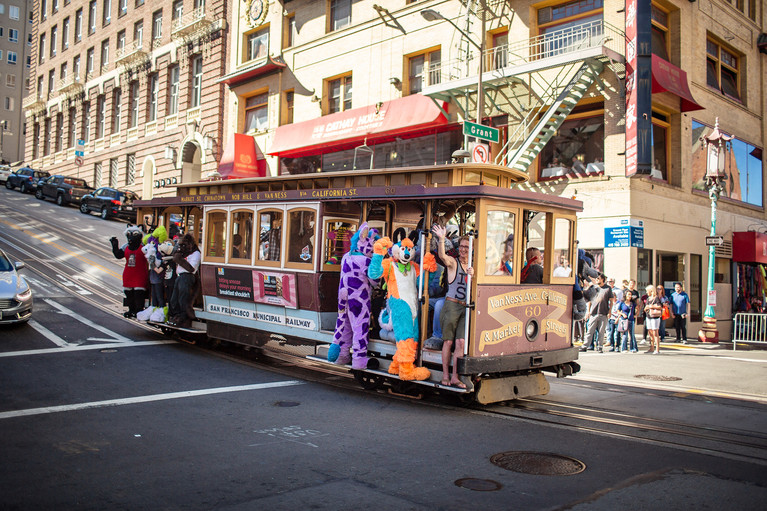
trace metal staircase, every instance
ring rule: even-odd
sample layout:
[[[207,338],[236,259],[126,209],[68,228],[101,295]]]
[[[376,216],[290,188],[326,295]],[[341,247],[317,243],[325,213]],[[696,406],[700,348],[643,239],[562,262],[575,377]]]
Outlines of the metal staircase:
[[[583,62],[581,66],[573,65],[569,67],[577,69],[572,77],[551,102],[547,101],[548,98],[539,98],[537,108],[530,108],[526,117],[519,123],[517,128],[514,132],[509,134],[508,141],[501,150],[496,159],[496,163],[523,171],[527,170],[539,153],[548,142],[584,95],[591,85],[595,83],[603,68],[602,63],[597,60]],[[547,103],[550,107],[536,120],[541,110]],[[553,87],[554,92],[561,89]]]

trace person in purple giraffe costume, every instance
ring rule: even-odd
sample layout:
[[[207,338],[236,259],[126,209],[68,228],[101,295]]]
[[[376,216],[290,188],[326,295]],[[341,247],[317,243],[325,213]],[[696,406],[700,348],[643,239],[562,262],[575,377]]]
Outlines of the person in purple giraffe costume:
[[[338,295],[338,315],[333,342],[329,348],[327,360],[344,366],[351,361],[353,369],[366,369],[368,362],[367,348],[371,315],[371,292],[373,281],[367,275],[375,241],[380,238],[377,230],[369,228],[367,223],[363,223],[351,239],[351,250],[344,255],[341,262],[341,271]]]

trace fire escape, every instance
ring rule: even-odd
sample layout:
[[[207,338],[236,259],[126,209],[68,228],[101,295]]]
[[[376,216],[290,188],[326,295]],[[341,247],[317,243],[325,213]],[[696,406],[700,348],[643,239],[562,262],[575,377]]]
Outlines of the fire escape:
[[[541,151],[593,84],[601,92],[605,86],[600,76],[609,69],[621,79],[625,77],[624,57],[625,45],[625,34],[602,20],[592,21],[528,39],[486,49],[481,56],[478,51],[469,52],[465,33],[461,33],[460,42],[456,44],[453,53],[459,57],[440,61],[428,71],[430,84],[421,91],[438,103],[449,100],[464,119],[474,120],[479,84],[479,59],[483,58],[482,90],[484,97],[484,118],[506,115],[508,120],[507,138],[496,155],[496,163],[526,172]],[[467,12],[467,29],[474,14],[470,8]],[[489,9],[486,13],[490,22],[492,14]],[[509,13],[501,13],[508,18]]]

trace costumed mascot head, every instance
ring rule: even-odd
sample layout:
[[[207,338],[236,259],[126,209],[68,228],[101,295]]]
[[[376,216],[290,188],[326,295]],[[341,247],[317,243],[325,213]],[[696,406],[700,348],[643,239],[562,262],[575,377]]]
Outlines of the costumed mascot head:
[[[368,271],[373,253],[373,245],[380,237],[376,229],[369,228],[368,223],[363,223],[350,240],[351,249],[341,259],[341,272],[338,293],[338,316],[333,341],[328,350],[328,361],[343,365],[352,362],[352,369],[364,369],[377,360],[369,358],[367,352],[371,314],[371,291],[375,282],[368,277]]]
[[[126,262],[122,277],[125,296],[124,303],[129,309],[123,316],[133,319],[144,307],[146,291],[149,287],[148,270],[148,262],[141,248],[143,233],[140,227],[129,223],[124,232],[127,242],[121,248],[116,237],[110,238],[113,254],[117,260],[125,258]]]
[[[392,362],[388,369],[388,373],[398,375],[403,380],[427,380],[430,376],[430,371],[424,367],[415,367],[418,333],[418,279],[421,269],[413,260],[416,254],[412,241],[406,238],[394,246],[389,238],[385,237],[374,243],[374,252],[368,272],[368,276],[373,279],[383,278],[387,286],[387,308],[392,330],[397,346]],[[436,271],[436,263],[432,253],[426,253],[423,259],[424,271]],[[391,257],[386,257],[391,247]]]

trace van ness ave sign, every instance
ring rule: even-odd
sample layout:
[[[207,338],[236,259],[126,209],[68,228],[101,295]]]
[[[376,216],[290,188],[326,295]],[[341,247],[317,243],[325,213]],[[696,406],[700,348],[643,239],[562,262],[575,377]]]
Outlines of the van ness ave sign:
[[[492,142],[497,143],[499,142],[499,131],[497,128],[486,126],[468,121],[464,121],[463,126],[463,134],[465,135]]]

